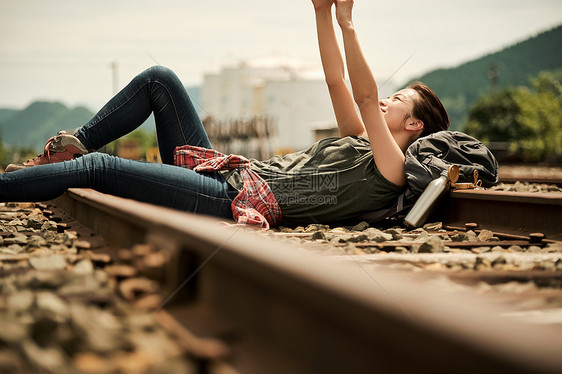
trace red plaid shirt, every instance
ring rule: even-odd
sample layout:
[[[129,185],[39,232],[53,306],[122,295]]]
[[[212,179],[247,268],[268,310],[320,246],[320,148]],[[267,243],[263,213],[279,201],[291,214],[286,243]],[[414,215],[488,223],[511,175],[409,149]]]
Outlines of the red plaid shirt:
[[[258,225],[263,228],[280,225],[281,219],[281,210],[267,182],[251,169],[248,159],[235,155],[225,155],[214,150],[195,146],[185,145],[174,149],[174,165],[190,169],[199,172],[205,172],[238,169],[243,182],[243,188],[234,199],[231,206],[234,219],[240,224]]]

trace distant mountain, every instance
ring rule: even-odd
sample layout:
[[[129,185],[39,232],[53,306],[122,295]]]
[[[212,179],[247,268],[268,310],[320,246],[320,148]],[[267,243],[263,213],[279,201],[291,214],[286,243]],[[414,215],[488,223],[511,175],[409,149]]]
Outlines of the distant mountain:
[[[23,110],[5,109],[0,108],[0,135],[3,142],[11,146],[20,146],[33,147],[38,152],[42,150],[46,140],[61,130],[71,131],[85,124],[93,117],[94,113],[88,109],[81,106],[70,108],[59,102],[55,102],[35,101]],[[198,113],[204,113],[204,109],[200,105],[200,86],[185,87]],[[149,133],[155,132],[154,118],[152,114],[148,119],[140,128]]]
[[[451,118],[451,129],[461,129],[466,121],[468,109],[480,95],[489,93],[495,88],[501,88],[509,86],[530,85],[529,78],[537,76],[540,71],[552,71],[557,77],[562,77],[562,25],[497,52],[463,64],[454,68],[435,70],[415,79],[424,82],[433,89],[442,100]]]
[[[0,123],[1,123],[7,120],[12,117],[19,112],[19,110],[13,109],[0,109]]]
[[[20,111],[14,111],[10,116],[2,114],[5,110],[0,111],[0,132],[2,136],[2,141],[7,144],[13,146],[22,146],[33,147],[38,150],[42,149],[47,139],[61,130],[72,130],[82,125],[90,119],[94,114],[84,107],[67,108],[64,104],[57,102],[49,102],[37,101]]]

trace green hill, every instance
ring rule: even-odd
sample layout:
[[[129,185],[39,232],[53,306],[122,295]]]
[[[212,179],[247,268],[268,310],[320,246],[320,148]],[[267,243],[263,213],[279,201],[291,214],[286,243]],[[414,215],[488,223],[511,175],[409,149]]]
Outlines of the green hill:
[[[83,107],[68,108],[64,104],[57,102],[39,102],[34,102],[24,109],[3,115],[4,110],[0,111],[0,131],[3,142],[11,146],[16,146],[33,147],[38,151],[42,149],[47,139],[61,130],[71,130],[80,126],[89,120],[93,114],[87,109]]]
[[[19,112],[18,110],[14,109],[10,109],[0,108],[0,123],[1,123],[7,120],[12,117]]]
[[[32,147],[37,152],[41,151],[47,139],[54,135],[61,130],[73,130],[88,122],[94,115],[90,110],[84,107],[69,108],[60,102],[55,102],[35,101],[23,110],[19,110],[0,108],[0,139],[6,144],[12,147]],[[193,101],[195,107],[198,112],[205,112],[200,105],[200,87],[185,87]],[[155,128],[154,117],[151,115],[148,119],[140,128],[149,133],[155,133]]]
[[[530,85],[529,78],[536,76],[543,71],[551,71],[558,77],[562,77],[562,25],[539,34],[533,37],[502,50],[452,68],[435,70],[413,80],[419,80],[429,85],[442,100],[451,118],[451,130],[461,129],[466,121],[468,109],[480,95],[490,93],[493,89],[513,86]]]

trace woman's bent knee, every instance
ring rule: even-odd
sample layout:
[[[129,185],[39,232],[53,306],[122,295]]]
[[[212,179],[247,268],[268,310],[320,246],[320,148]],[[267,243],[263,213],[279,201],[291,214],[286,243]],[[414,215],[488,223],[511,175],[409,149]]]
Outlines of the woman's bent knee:
[[[152,78],[153,79],[157,81],[166,81],[172,79],[176,80],[177,79],[178,79],[175,73],[170,69],[166,67],[160,65],[156,65],[147,69],[146,71]]]

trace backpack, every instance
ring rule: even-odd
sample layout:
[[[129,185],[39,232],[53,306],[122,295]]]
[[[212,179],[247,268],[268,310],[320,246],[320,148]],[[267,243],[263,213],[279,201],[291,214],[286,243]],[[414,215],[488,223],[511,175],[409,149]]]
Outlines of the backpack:
[[[386,218],[395,218],[405,214],[415,203],[417,199],[424,191],[428,184],[437,178],[453,164],[459,167],[458,183],[474,182],[474,171],[478,171],[478,175],[483,187],[490,187],[497,184],[499,178],[497,161],[489,149],[478,140],[462,132],[444,130],[418,139],[411,144],[406,151],[405,170],[407,181],[406,189],[390,207],[367,213],[359,217],[359,221],[365,221],[372,224]]]

